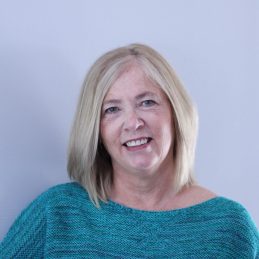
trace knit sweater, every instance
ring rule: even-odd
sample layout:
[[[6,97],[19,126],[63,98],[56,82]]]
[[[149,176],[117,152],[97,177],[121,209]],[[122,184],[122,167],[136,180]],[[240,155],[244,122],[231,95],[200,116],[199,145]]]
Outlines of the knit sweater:
[[[238,203],[223,197],[216,197],[196,205],[185,208],[167,211],[145,211],[129,208],[112,201],[101,203],[101,208],[96,208],[91,202],[85,189],[76,183],[68,183],[55,186],[42,194],[27,207],[16,220],[0,245],[0,258],[97,258],[189,258],[259,258],[259,238],[258,231],[245,208]]]

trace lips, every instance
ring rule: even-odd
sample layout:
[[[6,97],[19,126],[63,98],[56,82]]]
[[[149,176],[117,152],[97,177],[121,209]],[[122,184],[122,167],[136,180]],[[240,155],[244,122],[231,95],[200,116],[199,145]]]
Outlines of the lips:
[[[127,147],[135,147],[139,146],[144,145],[150,142],[152,139],[148,137],[145,137],[141,138],[130,140],[124,143],[123,145]]]

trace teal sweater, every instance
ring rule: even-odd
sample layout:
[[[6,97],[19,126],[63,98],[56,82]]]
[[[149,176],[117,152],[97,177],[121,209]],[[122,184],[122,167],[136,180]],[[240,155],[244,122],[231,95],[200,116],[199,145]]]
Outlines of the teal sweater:
[[[246,210],[238,203],[222,197],[217,197],[196,205],[186,208],[168,211],[143,211],[126,207],[111,201],[101,204],[101,208],[97,208],[92,204],[86,191],[78,183],[68,183],[56,186],[43,193],[26,208],[17,219],[0,245],[0,258],[91,258],[189,258],[259,258],[259,238],[258,231]]]

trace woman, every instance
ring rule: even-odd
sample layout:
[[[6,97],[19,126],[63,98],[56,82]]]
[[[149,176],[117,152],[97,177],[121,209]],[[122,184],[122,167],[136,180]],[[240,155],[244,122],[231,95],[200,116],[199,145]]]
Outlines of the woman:
[[[95,62],[87,74],[82,90],[71,135],[68,160],[69,175],[75,182],[55,186],[38,197],[18,218],[1,244],[0,258],[36,258],[40,257],[53,258],[63,257],[70,258],[230,258],[259,258],[259,238],[258,231],[246,210],[240,204],[219,196],[196,183],[193,176],[193,169],[197,123],[197,115],[191,101],[173,70],[163,57],[150,47],[138,43],[107,52]]]

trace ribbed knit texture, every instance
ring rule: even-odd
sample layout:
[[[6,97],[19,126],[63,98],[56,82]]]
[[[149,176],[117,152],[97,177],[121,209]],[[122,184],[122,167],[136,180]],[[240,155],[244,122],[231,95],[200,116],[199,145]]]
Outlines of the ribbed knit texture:
[[[259,258],[259,239],[258,230],[243,206],[238,203],[222,197],[217,197],[196,205],[186,208],[168,211],[152,212],[131,209],[113,202],[102,203],[100,210],[92,204],[86,191],[78,183],[68,183],[53,187],[41,195],[28,206],[17,219],[0,245],[0,259],[15,258],[141,258],[254,258]]]

